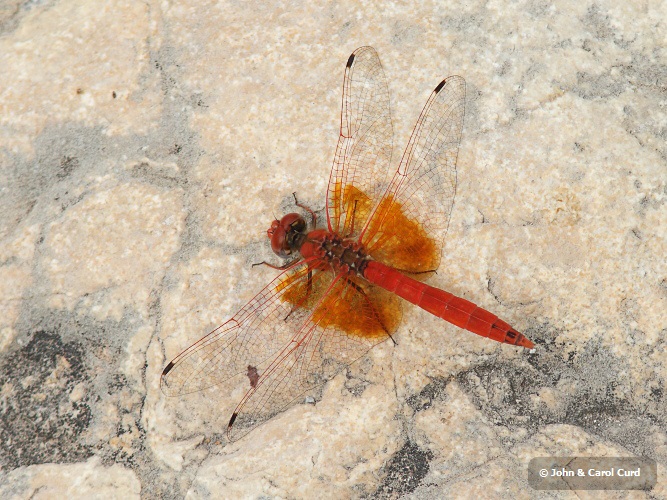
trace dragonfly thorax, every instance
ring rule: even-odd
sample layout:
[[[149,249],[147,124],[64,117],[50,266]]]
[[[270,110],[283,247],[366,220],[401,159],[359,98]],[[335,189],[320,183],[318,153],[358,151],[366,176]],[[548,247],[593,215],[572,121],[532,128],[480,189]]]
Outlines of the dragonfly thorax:
[[[301,255],[305,258],[316,257],[324,264],[320,267],[325,267],[329,266],[335,273],[354,274],[362,274],[369,258],[363,246],[355,240],[349,239],[344,239],[335,233],[331,233],[323,229],[320,229],[309,232],[300,249]]]

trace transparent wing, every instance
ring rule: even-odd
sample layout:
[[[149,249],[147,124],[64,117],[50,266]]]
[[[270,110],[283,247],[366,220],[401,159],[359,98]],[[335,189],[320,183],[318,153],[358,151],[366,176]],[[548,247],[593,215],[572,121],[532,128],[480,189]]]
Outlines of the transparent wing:
[[[239,375],[248,377],[249,387],[252,387],[256,374],[268,366],[275,356],[293,337],[310,313],[306,307],[295,307],[295,304],[305,304],[309,301],[316,301],[324,290],[330,285],[333,275],[329,272],[310,272],[308,262],[304,260],[279,275],[228,321],[189,347],[170,362],[164,370],[161,379],[161,388],[166,395],[171,396],[195,392],[218,385]]]
[[[386,189],[387,173],[391,159],[393,132],[387,83],[377,52],[371,47],[360,47],[349,56],[345,71],[342,101],[340,133],[327,191],[327,213],[329,230],[345,237],[355,237],[359,235],[372,211]]]
[[[362,356],[373,346],[388,339],[400,322],[401,316],[400,300],[396,295],[355,278],[338,277],[312,307],[311,312],[291,341],[276,356],[261,374],[256,385],[249,390],[234,412],[228,427],[228,436],[231,441],[237,440],[258,425],[291,406],[303,401],[303,396],[323,384],[346,366]]]
[[[360,240],[372,257],[384,263],[411,273],[421,273],[424,277],[439,266],[444,238],[448,227],[456,189],[456,165],[465,112],[465,80],[458,76],[451,76],[440,83],[431,94],[416,124],[398,169],[381,201],[370,218]]]

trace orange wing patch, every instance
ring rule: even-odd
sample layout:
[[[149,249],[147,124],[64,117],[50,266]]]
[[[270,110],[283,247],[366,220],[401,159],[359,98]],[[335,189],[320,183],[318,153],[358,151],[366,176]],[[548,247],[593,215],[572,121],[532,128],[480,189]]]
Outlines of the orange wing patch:
[[[378,339],[387,338],[399,325],[401,318],[401,310],[400,299],[396,295],[378,287],[369,286],[355,277],[348,277],[349,282],[344,279],[339,280],[313,313],[313,322],[323,327],[333,327],[342,330],[349,336],[367,339]]]
[[[423,273],[414,277],[421,280],[428,277],[430,273],[438,268],[440,262],[441,252],[439,245],[433,238],[429,237],[420,223],[407,217],[403,205],[395,201],[391,195],[384,198],[375,212],[371,222],[363,237],[362,241],[368,253],[373,259],[400,270],[410,273]]]
[[[365,225],[370,215],[373,208],[373,203],[370,197],[359,189],[350,184],[343,189],[340,183],[336,183],[333,196],[333,205],[335,209],[335,221],[332,221],[332,226],[342,238],[352,237],[360,232]]]
[[[341,219],[344,219],[344,227],[339,231],[339,235],[345,238],[361,231],[372,213],[373,218],[362,239],[367,252],[373,259],[400,270],[410,273],[422,273],[414,277],[421,280],[431,275],[427,272],[436,270],[440,264],[441,250],[439,243],[429,236],[419,222],[407,215],[404,206],[396,201],[393,195],[385,196],[374,213],[371,198],[362,191],[352,185],[346,185],[343,190],[339,182],[334,189],[334,198],[337,219],[333,227],[340,227]]]
[[[331,272],[314,270],[309,284],[306,272],[298,272],[279,284],[276,290],[280,291],[289,287],[281,296],[281,300],[292,304],[295,309],[313,310],[310,321],[323,328],[336,328],[351,337],[367,339],[384,339],[397,328],[402,317],[400,298],[394,294],[368,284],[353,276],[339,278],[326,295],[322,298],[331,284]]]

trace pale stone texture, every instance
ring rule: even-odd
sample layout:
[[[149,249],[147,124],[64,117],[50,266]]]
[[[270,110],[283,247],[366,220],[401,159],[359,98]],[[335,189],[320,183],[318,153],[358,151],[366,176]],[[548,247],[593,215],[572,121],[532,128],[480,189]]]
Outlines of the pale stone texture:
[[[553,455],[643,455],[658,460],[661,478],[667,463],[667,263],[667,2],[392,2],[154,2],[58,0],[40,2],[6,1],[0,8],[0,462],[0,497],[217,497],[240,498],[471,497],[532,498],[526,468],[530,458]],[[292,191],[323,218],[324,196],[338,131],[343,70],[349,53],[362,44],[377,48],[389,82],[394,128],[394,169],[423,104],[440,79],[455,73],[467,80],[467,110],[458,163],[457,195],[441,268],[430,282],[492,311],[537,342],[534,354],[479,338],[407,306],[395,341],[383,344],[327,384],[314,404],[298,404],[230,446],[225,437],[227,421],[246,388],[166,398],[159,389],[159,374],[170,359],[235,313],[277,274],[275,270],[250,265],[267,259],[276,264],[265,237],[272,218],[294,210]],[[662,478],[652,494],[665,497],[667,484]]]
[[[0,494],[3,498],[22,498],[45,499],[64,498],[73,499],[140,498],[141,484],[135,473],[127,468],[117,464],[106,467],[100,464],[100,459],[93,457],[87,461],[75,464],[54,464],[34,465],[18,469],[1,475]]]
[[[147,186],[118,184],[111,188],[91,193],[47,228],[48,234],[40,263],[51,286],[50,294],[50,307],[72,309],[77,306],[89,309],[90,315],[101,321],[110,316],[120,321],[125,307],[133,307],[144,316],[148,316],[148,295],[164,274],[164,267],[176,250],[183,220],[178,202],[181,192],[164,193]],[[95,294],[105,294],[104,301],[95,301]],[[81,301],[81,297],[89,296],[94,299]]]

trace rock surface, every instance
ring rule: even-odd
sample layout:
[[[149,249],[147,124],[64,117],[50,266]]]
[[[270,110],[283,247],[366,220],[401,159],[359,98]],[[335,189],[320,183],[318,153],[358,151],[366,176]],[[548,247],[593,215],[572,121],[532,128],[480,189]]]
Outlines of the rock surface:
[[[401,2],[388,4],[265,2],[253,9],[243,2],[13,1],[0,6],[0,329],[0,498],[167,497],[264,498],[533,497],[526,470],[530,458],[544,456],[645,456],[655,459],[663,479],[667,460],[667,104],[666,2],[598,2]],[[373,45],[380,55],[389,83],[394,120],[394,169],[414,123],[432,88],[446,75],[461,74],[468,84],[467,112],[458,162],[458,192],[440,269],[430,282],[502,316],[537,344],[533,353],[478,338],[407,306],[394,345],[385,342],[327,384],[316,404],[298,404],[231,445],[224,434],[230,413],[244,392],[166,398],[159,390],[159,375],[170,358],[231,316],[276,274],[275,270],[250,264],[272,257],[264,234],[274,216],[294,210],[292,195],[321,210],[338,131],[342,75],[347,56],[360,45]],[[652,494],[667,497],[667,482],[661,479]]]

